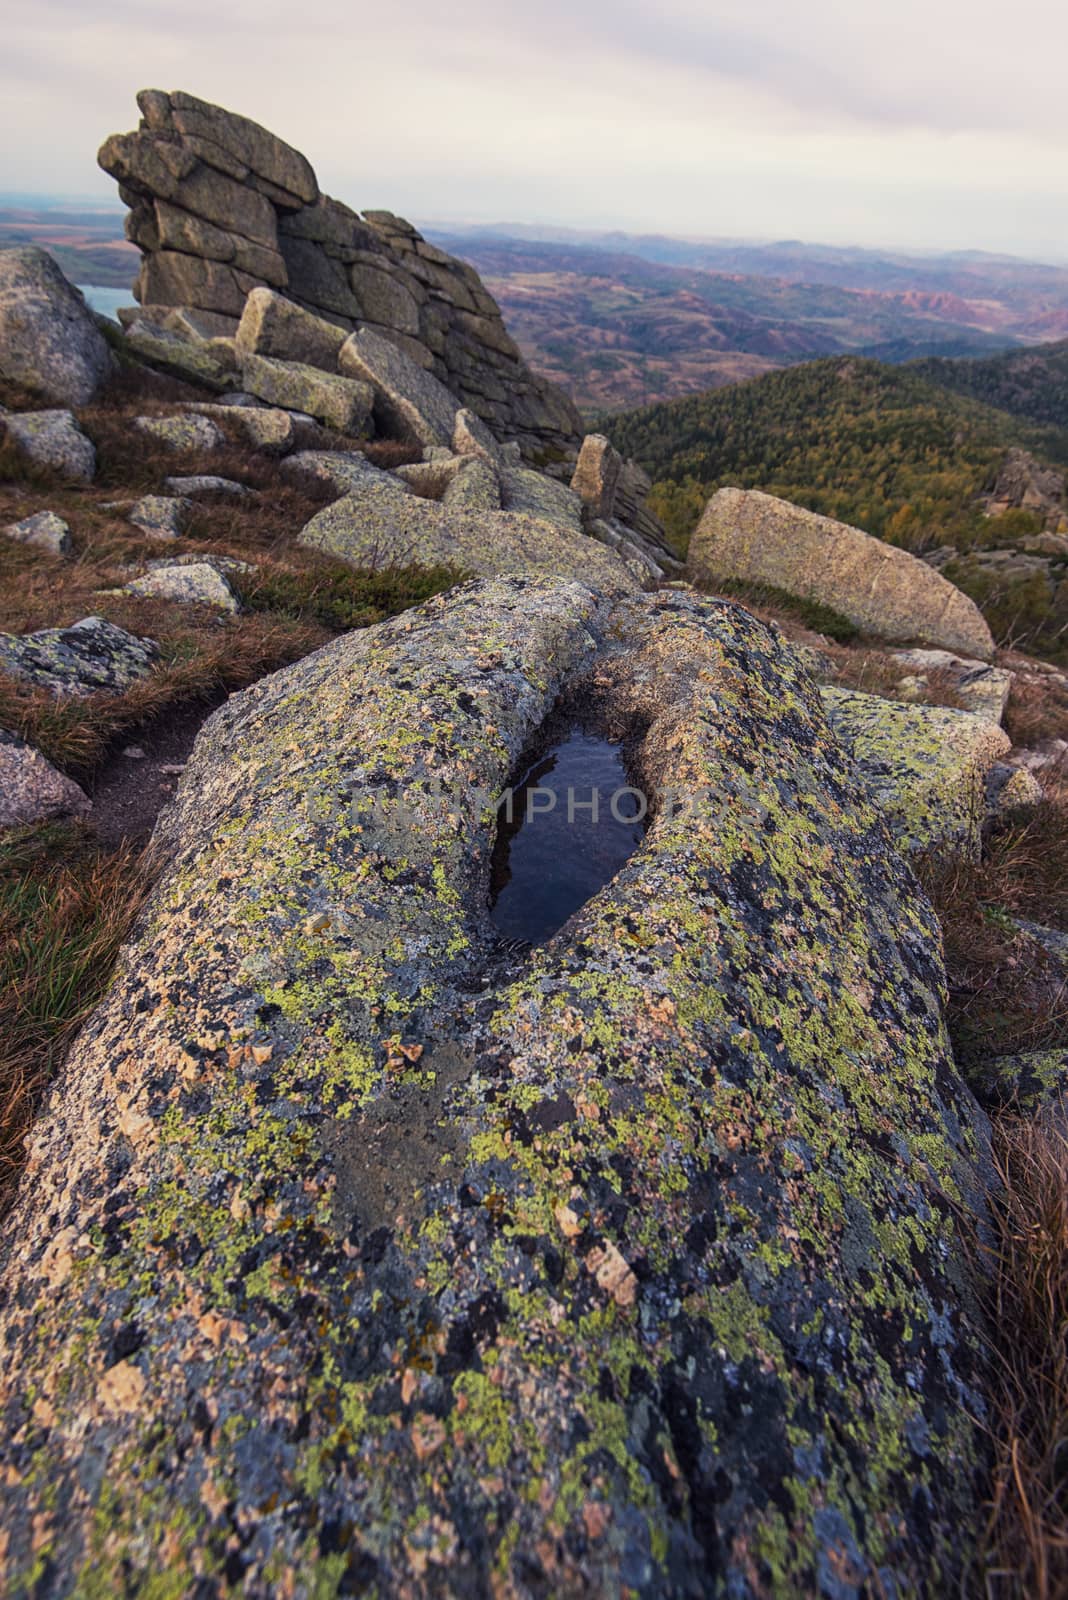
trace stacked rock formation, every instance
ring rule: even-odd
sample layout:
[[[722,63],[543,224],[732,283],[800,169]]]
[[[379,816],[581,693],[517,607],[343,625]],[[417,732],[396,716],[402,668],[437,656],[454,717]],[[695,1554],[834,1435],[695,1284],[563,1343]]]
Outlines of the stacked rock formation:
[[[411,225],[387,212],[359,213],[321,193],[311,165],[299,152],[255,123],[183,93],[147,90],[137,96],[143,120],[137,132],[109,137],[99,153],[100,165],[120,182],[120,193],[130,208],[126,234],[145,254],[134,294],[145,309],[193,313],[202,335],[233,336],[250,290],[271,287],[346,332],[366,325],[389,337],[420,365],[444,381],[499,436],[517,438],[528,456],[576,449],[583,431],[579,415],[563,391],[530,371],[504,326],[499,309],[473,268],[429,244]]]

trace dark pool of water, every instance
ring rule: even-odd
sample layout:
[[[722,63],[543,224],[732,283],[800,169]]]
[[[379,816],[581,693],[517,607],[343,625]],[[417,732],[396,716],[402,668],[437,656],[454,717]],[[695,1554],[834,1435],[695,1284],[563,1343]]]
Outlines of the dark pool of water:
[[[532,764],[514,787],[511,823],[502,807],[493,859],[490,917],[506,937],[536,944],[550,937],[619,870],[641,841],[646,828],[641,800],[633,793],[621,793],[629,788],[621,747],[597,735],[576,728]],[[589,806],[596,793],[596,817]]]

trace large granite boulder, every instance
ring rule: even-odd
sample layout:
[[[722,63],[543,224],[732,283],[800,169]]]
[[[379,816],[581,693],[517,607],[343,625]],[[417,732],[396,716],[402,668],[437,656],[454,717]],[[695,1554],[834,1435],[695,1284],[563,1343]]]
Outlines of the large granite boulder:
[[[832,608],[865,632],[896,642],[916,641],[988,661],[995,649],[988,625],[972,601],[922,561],[859,530],[760,492],[725,488],[712,497],[690,542],[686,575],[701,583],[729,579],[768,584],[799,598],[813,600]]]
[[[989,716],[937,706],[904,704],[869,694],[828,686],[820,690],[828,720],[858,769],[861,779],[888,821],[902,850],[948,849],[978,859],[982,825],[987,812],[986,786],[989,771],[1012,746],[1009,737]]]
[[[37,246],[28,245],[0,251],[0,378],[34,391],[46,399],[65,406],[86,404],[113,369],[112,354],[82,294],[66,279],[52,256]]]
[[[270,405],[303,412],[343,434],[359,438],[367,433],[372,411],[372,391],[370,386],[351,377],[324,372],[313,366],[246,353],[242,359],[242,378],[245,389]]]
[[[250,294],[270,289],[346,335],[359,327],[381,336],[444,384],[498,436],[519,439],[528,458],[548,449],[562,456],[578,447],[582,420],[564,392],[530,372],[504,327],[499,308],[472,268],[428,243],[413,227],[387,212],[360,214],[319,192],[313,171],[296,151],[255,123],[179,92],[145,91],[137,98],[144,118],[138,132],[108,138],[98,155],[101,165],[119,181],[121,196],[130,207],[126,233],[144,254],[135,295],[157,324],[166,307],[177,313],[242,318]],[[245,328],[251,353],[297,359],[334,370],[336,352],[321,337],[316,352],[265,347],[281,337],[279,317],[271,330]]]
[[[258,288],[249,293],[235,336],[235,346],[239,356],[258,355],[315,366],[330,371],[336,367],[338,354],[347,336],[345,331],[321,317],[315,316],[284,296],[265,288]]]
[[[943,979],[937,921],[824,721],[815,689],[785,646],[740,607],[676,593],[631,598],[606,612],[581,584],[514,581],[466,587],[379,627],[350,634],[230,700],[207,723],[154,841],[161,882],[34,1135],[0,1264],[1,1580],[9,1592],[292,1595],[894,1595],[955,1593],[981,1524],[976,1477],[983,1450],[981,1337],[962,1238],[984,1169],[987,1127],[952,1064],[941,1012]],[[486,912],[497,796],[563,690],[616,725],[659,808],[638,852],[555,938],[509,970]],[[666,790],[693,797],[681,815]]]
[[[424,371],[392,341],[367,329],[362,329],[345,341],[338,356],[338,366],[341,371],[370,385],[374,392],[375,419],[380,431],[423,447],[448,446],[451,442],[460,402],[431,374]]]

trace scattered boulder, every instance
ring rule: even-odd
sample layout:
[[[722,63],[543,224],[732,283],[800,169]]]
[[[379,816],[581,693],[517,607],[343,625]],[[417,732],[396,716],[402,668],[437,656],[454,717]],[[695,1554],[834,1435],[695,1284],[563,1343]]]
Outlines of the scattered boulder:
[[[373,392],[375,421],[379,431],[387,436],[425,446],[450,446],[459,405],[457,399],[431,374],[426,372],[389,339],[363,328],[346,340],[338,356],[339,369],[370,386]]]
[[[242,361],[247,355],[258,355],[322,368],[328,371],[336,370],[339,351],[347,336],[346,330],[307,311],[286,297],[267,288],[256,288],[248,295],[235,338],[235,347]]]
[[[133,420],[134,428],[169,450],[185,453],[214,450],[222,447],[226,442],[225,436],[218,426],[208,418],[197,414],[184,416],[158,417],[138,417]]]
[[[3,535],[11,540],[41,548],[54,555],[63,556],[71,554],[72,546],[69,525],[53,511],[44,510],[3,528]]]
[[[273,406],[302,411],[339,432],[354,437],[364,437],[368,430],[373,396],[370,387],[349,377],[324,372],[312,366],[249,354],[243,357],[242,373],[245,389]]]
[[[372,493],[393,497],[410,496],[413,491],[399,476],[376,467],[358,452],[302,451],[292,456],[282,463],[281,471],[284,478],[297,483],[316,484],[333,491],[338,497],[359,491],[366,496]]]
[[[820,691],[829,724],[856,765],[864,785],[889,821],[895,840],[903,851],[947,848],[978,859],[985,809],[985,786],[988,770],[1011,747],[1007,735],[986,717],[939,706],[914,706],[828,685]]]
[[[288,410],[265,405],[247,406],[220,404],[200,404],[195,407],[196,413],[228,425],[242,440],[254,450],[273,455],[285,455],[292,449],[296,441],[296,428],[293,417]]]
[[[67,628],[44,630],[24,635],[0,633],[0,671],[60,694],[79,696],[100,692],[122,693],[153,670],[159,649],[153,640],[138,637],[100,617],[87,617]]]
[[[462,407],[455,414],[451,444],[452,450],[459,456],[480,456],[494,468],[504,464],[505,458],[504,451],[486,424],[470,408]]]
[[[461,459],[464,463],[446,487],[442,496],[443,504],[455,509],[495,511],[501,508],[501,484],[498,472],[484,457],[469,456]]]
[[[326,551],[359,568],[378,568],[392,565],[453,566],[466,575],[488,576],[530,573],[580,579],[607,594],[633,591],[640,585],[622,560],[594,540],[570,534],[543,519],[519,513],[472,511],[415,497],[384,493],[378,485],[362,485],[320,512],[301,530],[299,544]]]
[[[249,498],[254,492],[246,485],[224,477],[211,475],[192,475],[165,477],[164,487],[168,494],[182,498],[194,498],[210,495],[221,495],[230,498]]]
[[[201,561],[192,563],[157,566],[144,576],[125,585],[123,592],[137,597],[154,598],[207,605],[231,613],[237,613],[240,608],[238,600],[223,574],[211,563]]]
[[[84,434],[70,411],[56,409],[35,412],[5,413],[1,419],[7,436],[21,455],[35,468],[75,482],[91,483],[96,473],[96,452],[90,439]]]
[[[983,662],[960,657],[944,650],[914,649],[891,652],[893,659],[923,675],[936,671],[966,709],[1000,724],[1011,692],[1014,676],[1012,672]]]
[[[175,1594],[226,1566],[241,1527],[241,1585],[249,1595],[322,1586],[324,1529],[339,1529],[346,1574],[385,1593],[656,1595],[954,1592],[971,1562],[980,1522],[985,1333],[972,1292],[966,1236],[981,1214],[989,1129],[955,1069],[942,1016],[938,922],[821,714],[815,690],[785,645],[741,608],[675,592],[631,599],[606,614],[582,585],[524,580],[465,587],[399,619],[352,633],[228,701],[206,724],[154,840],[164,879],[36,1130],[5,1240],[0,1317],[0,1443],[28,1465],[0,1479],[9,1585],[25,1588],[48,1548],[56,1593],[138,1591],[163,1569]],[[692,792],[690,815],[661,808],[637,854],[555,938],[503,975],[486,909],[498,795],[563,690],[593,693],[635,736],[646,784]]]
[[[38,246],[28,245],[0,251],[0,377],[38,393],[48,400],[68,407],[86,404],[113,370],[112,354],[81,292],[68,282],[52,256]]]
[[[988,771],[985,786],[986,819],[993,823],[1010,821],[1033,810],[1044,800],[1044,791],[1035,776],[1025,768],[1001,761],[995,761]]]
[[[975,604],[925,563],[854,528],[757,491],[724,488],[712,497],[692,538],[687,559],[687,574],[698,583],[729,579],[768,584],[797,597],[826,604],[865,632],[899,643],[914,640],[987,661],[995,650],[990,630]]]
[[[185,532],[194,509],[191,501],[183,496],[166,496],[148,495],[138,500],[129,511],[127,520],[154,538],[163,539],[177,539]]]
[[[606,437],[598,433],[584,437],[570,485],[593,518],[611,519],[616,510],[616,494],[623,466],[622,459]]]
[[[10,732],[0,728],[0,829],[20,827],[56,819],[83,817],[91,810],[91,802],[79,786],[56,769],[35,749]]]

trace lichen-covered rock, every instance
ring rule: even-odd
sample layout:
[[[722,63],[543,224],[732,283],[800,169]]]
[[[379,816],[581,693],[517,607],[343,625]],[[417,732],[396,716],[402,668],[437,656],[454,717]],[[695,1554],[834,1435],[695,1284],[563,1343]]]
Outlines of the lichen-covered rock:
[[[994,648],[989,628],[973,601],[922,561],[859,530],[758,491],[723,488],[712,497],[691,540],[687,560],[687,575],[700,582],[730,579],[769,584],[792,595],[829,606],[864,631],[893,642],[917,641],[988,661]]]
[[[495,511],[501,509],[502,499],[500,473],[486,458],[474,455],[460,458],[463,465],[446,487],[442,496],[442,502],[449,507],[471,511]]]
[[[288,458],[281,466],[282,475],[290,481],[315,484],[333,491],[338,498],[356,492],[366,497],[375,494],[393,499],[412,495],[412,489],[398,475],[376,467],[358,452],[302,451]]]
[[[205,562],[194,563],[157,566],[144,576],[124,585],[124,592],[139,597],[155,598],[207,605],[234,614],[240,609],[238,600],[225,577],[213,564]]]
[[[178,452],[208,451],[222,447],[226,442],[224,434],[218,426],[208,418],[197,414],[184,416],[158,417],[138,417],[133,420],[134,428],[166,448]]]
[[[0,671],[44,687],[57,694],[83,695],[98,692],[121,693],[152,670],[159,652],[154,640],[138,637],[100,617],[88,617],[68,628],[44,630],[24,635],[0,633]]]
[[[926,681],[931,673],[937,673],[961,703],[962,708],[1000,724],[1012,687],[1014,675],[1011,671],[982,662],[959,657],[948,651],[929,649],[913,649],[892,652],[893,658]]]
[[[169,540],[177,539],[184,533],[189,524],[194,508],[191,500],[184,496],[171,496],[147,495],[135,502],[128,512],[128,521],[152,537]]]
[[[48,400],[67,406],[86,404],[113,369],[113,356],[81,292],[68,282],[52,255],[37,246],[28,245],[0,251],[0,377],[32,390]]]
[[[155,842],[164,876],[108,995],[73,1050],[4,1231],[0,1292],[1,1583],[49,1592],[274,1594],[759,1596],[952,1593],[980,1522],[975,1483],[983,1446],[980,1338],[959,1231],[983,1171],[986,1125],[954,1069],[944,1029],[938,923],[823,719],[815,690],[784,645],[741,608],[674,593],[628,600],[606,617],[581,585],[524,581],[467,587],[380,627],[351,634],[231,700],[207,723]],[[634,734],[636,764],[662,801],[644,843],[616,878],[520,970],[502,970],[486,909],[497,792],[568,681]],[[688,816],[667,801],[670,787],[694,795]]]
[[[345,341],[338,356],[339,370],[370,385],[373,391],[375,419],[379,431],[387,436],[425,446],[450,445],[460,403],[440,381],[422,369],[392,341],[363,327]]]
[[[369,385],[349,377],[328,373],[308,365],[248,354],[242,357],[243,382],[246,390],[273,406],[304,412],[342,433],[357,437],[365,436],[370,421],[373,395]]]
[[[250,353],[323,368],[328,371],[336,370],[338,353],[347,336],[346,331],[307,311],[282,295],[265,288],[256,288],[247,298],[235,339],[236,350],[241,358]]]
[[[565,533],[549,522],[520,513],[471,510],[426,500],[413,494],[406,497],[384,492],[377,484],[361,485],[317,514],[302,529],[297,543],[326,551],[360,568],[413,564],[426,566],[453,565],[468,577],[537,573],[582,580],[604,593],[631,592],[640,585],[622,560],[592,539]]]
[[[504,454],[493,433],[483,421],[470,409],[463,407],[455,414],[451,444],[453,450],[457,455],[481,457],[495,468],[504,465]]]
[[[606,437],[598,433],[584,437],[571,481],[571,488],[578,495],[592,518],[612,519],[616,509],[616,493],[623,466],[622,459]]]
[[[69,525],[54,512],[44,510],[0,529],[4,536],[10,540],[43,549],[54,555],[61,556],[70,554],[72,547]]]
[[[143,317],[131,323],[125,332],[125,343],[135,356],[150,366],[186,381],[217,391],[224,391],[234,383],[237,364],[233,348],[224,339],[207,341],[188,337]]]
[[[0,728],[0,829],[19,827],[55,819],[85,816],[91,809],[91,802],[79,786],[54,768],[41,753],[10,732]]]
[[[1049,1111],[1063,1111],[1068,1108],[1068,1050],[1055,1049],[995,1058],[969,1071],[969,1082],[984,1104],[1030,1117]]]
[[[985,800],[987,819],[993,822],[1009,821],[1031,811],[1041,803],[1044,797],[1042,786],[1031,772],[1008,762],[995,761],[988,771],[985,784]]]
[[[1011,746],[1007,735],[986,717],[939,706],[909,705],[830,685],[820,690],[829,722],[858,768],[865,786],[887,818],[902,851],[948,848],[978,858],[981,828],[986,811],[985,788],[988,770]]]
[[[253,449],[271,455],[284,455],[294,448],[298,431],[293,416],[287,409],[265,405],[220,404],[196,405],[196,412],[230,428],[239,439]]]
[[[19,452],[36,468],[75,482],[92,482],[96,471],[96,452],[91,440],[83,433],[70,410],[51,410],[14,413],[6,412],[0,418],[7,436]]]

